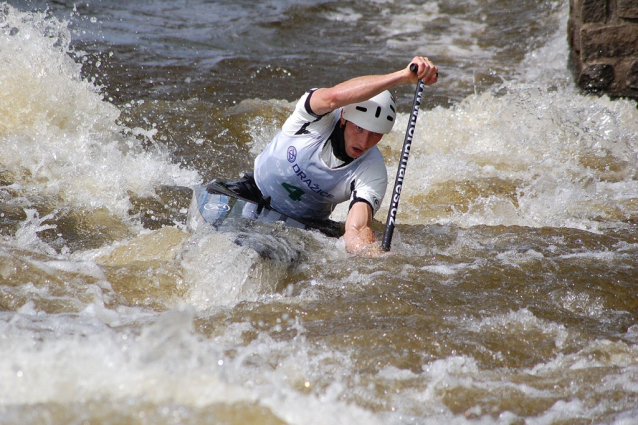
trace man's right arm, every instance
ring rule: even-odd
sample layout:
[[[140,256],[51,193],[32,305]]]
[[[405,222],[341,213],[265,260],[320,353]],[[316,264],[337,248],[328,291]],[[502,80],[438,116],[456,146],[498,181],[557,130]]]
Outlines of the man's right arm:
[[[346,81],[330,88],[319,88],[313,94],[310,100],[310,107],[315,114],[322,115],[333,111],[341,107],[354,103],[365,101],[388,89],[405,84],[416,84],[420,78],[427,85],[434,84],[437,80],[438,69],[430,60],[424,57],[415,57],[406,68],[392,73],[381,75],[371,75],[359,77]],[[417,65],[417,72],[413,73],[410,69],[411,64]]]

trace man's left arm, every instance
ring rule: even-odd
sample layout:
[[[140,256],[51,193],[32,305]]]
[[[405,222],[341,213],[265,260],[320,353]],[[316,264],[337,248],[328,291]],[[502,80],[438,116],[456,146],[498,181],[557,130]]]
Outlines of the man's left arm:
[[[387,186],[387,170],[380,153],[377,150],[378,157],[378,161],[363,170],[351,184],[352,193],[349,211],[346,219],[344,239],[346,244],[346,250],[349,252],[357,252],[366,248],[366,252],[370,252],[375,251],[375,246],[380,248],[380,244],[374,244],[375,240],[374,232],[371,228],[373,217],[378,211],[381,205]]]
[[[360,251],[367,246],[371,244],[375,241],[374,234],[371,228],[372,218],[372,208],[365,202],[356,202],[349,210],[345,224],[345,231],[344,238],[346,250],[352,253]]]

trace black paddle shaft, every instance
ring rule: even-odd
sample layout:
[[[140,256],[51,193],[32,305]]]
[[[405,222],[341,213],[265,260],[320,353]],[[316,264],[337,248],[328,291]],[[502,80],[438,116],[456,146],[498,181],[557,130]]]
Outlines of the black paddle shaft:
[[[385,251],[389,251],[395,226],[400,196],[405,175],[409,155],[419,110],[421,103],[424,84],[420,79],[417,84],[409,121],[405,136],[402,152],[398,167],[391,200],[391,204],[389,208],[383,239],[380,247]],[[411,64],[410,69],[415,73],[417,69],[416,64]]]

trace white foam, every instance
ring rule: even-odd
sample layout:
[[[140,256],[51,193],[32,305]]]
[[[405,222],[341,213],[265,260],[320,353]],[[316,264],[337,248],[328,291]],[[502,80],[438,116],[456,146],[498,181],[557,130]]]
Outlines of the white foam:
[[[576,400],[566,401],[560,400],[553,404],[551,408],[540,416],[526,419],[526,423],[537,425],[553,424],[562,421],[568,421],[580,417],[587,417],[587,410],[584,404],[581,400]]]
[[[341,401],[348,388],[338,380],[329,383],[320,371],[327,362],[347,371],[351,360],[346,356],[326,351],[316,351],[305,339],[302,333],[291,340],[277,341],[264,332],[245,346],[237,345],[245,331],[255,331],[248,323],[234,325],[218,338],[204,339],[194,332],[195,309],[190,308],[172,310],[162,314],[151,324],[144,325],[139,335],[116,332],[107,327],[95,328],[82,336],[72,334],[49,338],[34,346],[32,333],[24,328],[18,329],[0,321],[0,329],[5,339],[20,354],[3,356],[0,360],[0,394],[4,405],[35,403],[51,403],[58,404],[81,403],[98,399],[103,403],[144,402],[160,405],[166,403],[202,408],[217,403],[228,405],[238,402],[254,403],[268,408],[275,415],[290,424],[313,424],[320,425],[362,423],[380,424],[384,423],[372,411]],[[308,394],[298,391],[297,387],[307,387]],[[274,358],[278,358],[273,367],[268,366]]]
[[[48,214],[41,218],[36,209],[25,209],[26,219],[20,225],[11,243],[16,246],[23,248],[28,248],[45,252],[51,255],[55,255],[55,250],[39,238],[38,233],[42,231],[56,228],[58,226],[54,225],[44,224],[45,222],[54,218],[55,217],[55,213]]]
[[[464,102],[449,109],[436,108],[419,115],[401,199],[400,223],[453,223],[465,227],[477,225],[516,225],[536,227],[571,227],[596,231],[600,223],[599,217],[612,221],[620,221],[636,213],[629,200],[638,190],[638,184],[633,177],[638,171],[638,111],[631,102],[619,100],[612,102],[606,98],[592,99],[569,89],[553,91],[516,84],[504,84],[505,94],[486,93],[468,97]],[[400,114],[393,132],[379,146],[392,151],[386,158],[390,175],[394,175],[402,133],[407,124],[407,115]],[[392,188],[389,184],[382,210],[386,209]],[[440,195],[429,199],[430,190]],[[433,205],[431,200],[437,200],[442,206]]]
[[[337,12],[327,12],[323,14],[325,18],[332,21],[353,23],[357,22],[363,16],[359,13],[357,13],[351,8],[345,7],[343,8],[337,8]]]
[[[183,300],[201,310],[214,306],[232,306],[242,301],[255,301],[265,294],[271,296],[276,293],[277,286],[284,278],[287,271],[295,259],[284,255],[280,258],[261,254],[249,246],[241,246],[235,242],[238,236],[236,232],[219,232],[204,229],[197,233],[185,244],[180,256],[180,263],[183,268],[184,277],[190,289]],[[293,256],[304,248],[301,241],[290,240],[280,241],[270,238],[259,243],[269,244],[269,250],[281,249]],[[250,237],[259,238],[258,234]]]
[[[424,270],[438,274],[447,276],[454,275],[463,270],[469,266],[466,264],[462,263],[460,264],[448,265],[444,264],[430,265],[421,267],[420,269]]]
[[[543,254],[539,252],[532,249],[522,252],[510,250],[508,251],[502,252],[496,255],[496,258],[502,261],[507,264],[514,264],[523,263],[536,260],[540,260],[545,258]]]
[[[524,59],[519,67],[519,76],[522,81],[530,82],[546,86],[563,86],[574,82],[568,64],[569,47],[566,42],[567,26],[569,19],[569,2],[555,2],[553,3],[548,3],[558,10],[550,16],[553,23],[557,24],[558,30],[540,48],[527,52]]]
[[[536,317],[532,312],[525,308],[517,311],[511,311],[507,314],[490,316],[484,318],[479,321],[469,321],[466,326],[473,332],[494,331],[502,331],[506,333],[534,332],[539,332],[545,334],[549,337],[554,338],[556,347],[560,348],[564,345],[569,334],[563,325],[559,325]]]
[[[3,334],[9,338],[19,356],[4,356],[0,361],[0,392],[4,404],[50,403],[72,403],[88,398],[103,397],[108,400],[118,400],[134,397],[155,402],[170,400],[195,405],[199,402],[231,401],[235,398],[246,399],[245,393],[231,384],[225,385],[219,383],[218,369],[211,359],[220,357],[211,346],[206,349],[207,355],[196,347],[198,341],[192,334],[192,313],[176,311],[166,313],[157,323],[145,329],[139,337],[126,334],[118,334],[105,328],[92,330],[81,337],[73,335],[48,338],[37,347],[33,346],[32,334],[24,329],[18,330],[3,325]],[[202,369],[193,369],[193,363],[202,361]]]
[[[91,209],[104,208],[125,219],[130,206],[129,191],[140,196],[151,196],[158,185],[191,185],[201,180],[196,172],[183,169],[171,162],[168,153],[159,148],[144,151],[134,136],[126,136],[117,122],[120,112],[116,107],[103,99],[98,87],[81,77],[79,64],[73,60],[67,23],[45,14],[26,13],[5,5],[4,23],[0,32],[0,87],[0,102],[3,106],[0,127],[1,167],[15,179],[12,187],[28,196],[41,196],[50,199],[63,199],[66,207]],[[136,133],[152,136],[153,129],[142,130]]]

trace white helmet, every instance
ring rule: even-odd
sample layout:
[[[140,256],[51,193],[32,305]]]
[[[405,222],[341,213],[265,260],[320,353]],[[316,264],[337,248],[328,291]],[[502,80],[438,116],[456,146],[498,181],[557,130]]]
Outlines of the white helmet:
[[[387,90],[365,101],[348,105],[343,108],[343,118],[366,130],[377,133],[387,134],[392,130],[396,115],[396,104],[394,98]]]

